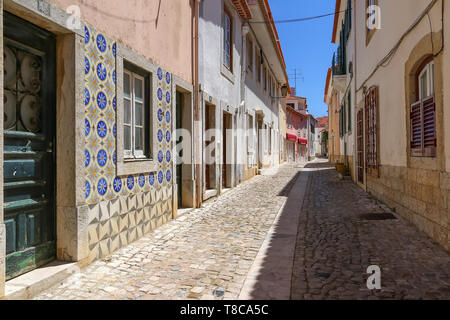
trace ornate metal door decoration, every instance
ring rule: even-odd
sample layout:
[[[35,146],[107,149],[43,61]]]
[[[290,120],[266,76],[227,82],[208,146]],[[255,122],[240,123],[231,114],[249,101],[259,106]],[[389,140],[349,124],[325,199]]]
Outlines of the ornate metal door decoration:
[[[5,67],[4,82],[5,87],[4,90],[5,97],[4,104],[4,129],[10,131],[25,131],[35,133],[41,132],[41,112],[42,108],[40,94],[41,96],[41,57],[29,53],[18,48],[11,47],[6,45],[4,49],[4,63]]]

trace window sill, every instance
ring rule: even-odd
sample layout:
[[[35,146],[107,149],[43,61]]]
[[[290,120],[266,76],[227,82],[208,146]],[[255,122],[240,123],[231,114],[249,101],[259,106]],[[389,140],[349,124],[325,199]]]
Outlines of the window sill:
[[[437,156],[436,154],[431,152],[429,153],[419,154],[415,154],[412,152],[410,152],[409,157],[412,159],[425,159],[423,158],[429,159],[433,159],[437,158]]]
[[[120,176],[140,174],[148,173],[152,172],[156,172],[158,167],[154,160],[144,159],[124,159],[124,161],[117,164],[117,175]]]
[[[231,82],[234,84],[235,80],[234,74],[224,65],[222,63],[221,68],[221,74]]]
[[[439,166],[438,157],[415,156],[413,156],[410,154],[408,154],[409,158],[408,157],[410,169],[411,168],[416,169],[421,169],[430,170],[434,171],[439,170]]]

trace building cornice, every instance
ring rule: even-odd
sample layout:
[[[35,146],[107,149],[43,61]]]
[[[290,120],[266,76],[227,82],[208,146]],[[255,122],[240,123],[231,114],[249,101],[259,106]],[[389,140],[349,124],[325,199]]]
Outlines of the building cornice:
[[[269,5],[268,0],[258,0],[259,5],[262,11],[264,18],[267,22],[268,30],[269,28],[273,44],[276,49],[278,56],[280,62],[283,68],[283,72],[286,80],[286,84],[288,87],[290,94],[289,78],[287,74],[285,61],[280,42],[279,38],[275,24]]]
[[[338,25],[340,12],[341,0],[336,0],[336,6],[335,11],[334,22],[332,38],[332,43],[336,43],[336,38]]]
[[[246,0],[232,0],[233,3],[237,11],[242,18],[247,20],[252,19],[252,15],[249,8]]]

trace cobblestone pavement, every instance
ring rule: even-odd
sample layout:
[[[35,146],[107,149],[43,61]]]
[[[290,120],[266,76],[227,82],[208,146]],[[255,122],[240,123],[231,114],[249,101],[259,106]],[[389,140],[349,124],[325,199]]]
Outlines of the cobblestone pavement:
[[[284,164],[275,176],[258,176],[227,192],[217,200],[206,204],[202,207],[163,226],[136,242],[116,252],[106,260],[95,262],[80,272],[73,275],[60,284],[41,293],[34,299],[237,299],[247,274],[277,214],[285,200],[286,190],[293,184],[292,180],[300,169]]]
[[[157,229],[140,240],[118,251],[103,261],[97,261],[53,287],[39,294],[36,299],[237,299],[252,265],[291,188],[297,180],[300,168],[285,164],[274,176],[258,176],[229,191],[216,200],[206,203],[203,208],[198,209]],[[410,224],[401,219],[391,220],[363,220],[359,215],[389,212],[388,208],[364,192],[350,181],[339,180],[336,172],[324,163],[307,164],[309,178],[303,208],[298,209],[299,224],[291,285],[291,299],[450,299],[450,255]],[[275,234],[268,255],[264,257],[262,269],[269,273],[264,275],[273,278],[271,268],[263,268],[279,257],[277,243],[283,244],[284,236]],[[368,290],[366,286],[367,268],[371,265],[378,265],[381,269],[381,290]]]
[[[291,297],[295,299],[450,299],[450,255],[403,219],[378,221],[360,219],[360,214],[390,212],[388,208],[376,201],[350,181],[339,180],[335,170],[312,171],[300,218],[292,280]],[[368,276],[367,269],[369,265],[378,265],[381,269],[381,290],[368,290],[366,284]],[[311,164],[306,167],[326,169],[330,165],[324,164]]]

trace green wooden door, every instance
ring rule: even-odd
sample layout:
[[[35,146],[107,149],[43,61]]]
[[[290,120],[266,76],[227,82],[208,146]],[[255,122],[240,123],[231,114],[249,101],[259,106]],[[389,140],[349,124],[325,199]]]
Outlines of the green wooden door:
[[[4,113],[4,217],[6,228],[6,278],[10,279],[36,268],[54,259],[56,254],[55,235],[55,185],[54,181],[55,171],[54,151],[55,141],[55,104],[56,99],[55,80],[55,39],[53,35],[12,15],[4,12],[4,94],[5,98]]]

